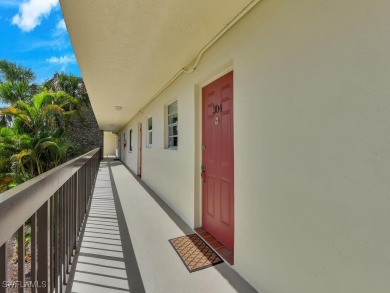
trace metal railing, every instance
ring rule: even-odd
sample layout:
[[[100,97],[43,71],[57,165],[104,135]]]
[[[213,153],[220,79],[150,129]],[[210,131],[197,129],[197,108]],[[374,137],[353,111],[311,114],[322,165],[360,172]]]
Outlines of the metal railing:
[[[0,194],[0,293],[6,293],[9,287],[18,287],[18,292],[24,292],[26,285],[31,288],[31,292],[65,292],[67,282],[76,248],[78,244],[79,235],[88,210],[100,161],[100,149],[96,149],[61,165],[10,190]],[[17,231],[18,255],[18,282],[11,282],[7,277],[9,261],[7,242]],[[31,282],[25,283],[25,225],[27,221],[31,222]]]

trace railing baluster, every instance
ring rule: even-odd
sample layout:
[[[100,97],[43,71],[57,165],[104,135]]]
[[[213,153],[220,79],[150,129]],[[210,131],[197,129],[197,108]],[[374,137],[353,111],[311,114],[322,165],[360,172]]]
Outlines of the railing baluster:
[[[76,179],[75,186],[75,222],[74,231],[75,243],[73,249],[76,250],[78,238],[78,233],[79,221],[80,217],[79,212],[80,208],[79,207],[79,192],[80,188],[79,179],[79,171],[77,171],[75,178]]]
[[[6,293],[9,291],[8,290],[7,286],[2,286],[7,284],[2,283],[5,282],[9,279],[7,279],[8,261],[8,245],[6,241],[0,248],[0,293]]]
[[[81,200],[80,209],[81,207],[80,214],[81,216],[80,221],[81,227],[83,222],[83,218],[82,216],[85,210],[84,206],[85,198],[85,179],[86,181],[85,172],[85,164],[81,169],[80,171],[81,175],[81,179],[80,184],[81,182]],[[80,229],[82,228],[80,227],[79,227]]]
[[[69,235],[68,233],[69,219],[68,208],[69,188],[69,181],[67,181],[64,185],[64,259],[63,263],[64,277],[63,284],[67,284],[68,263],[68,255],[69,257],[68,248]]]
[[[74,184],[73,188],[74,188],[73,207],[73,224],[72,229],[73,241],[72,250],[74,251],[76,250],[77,234],[77,228],[76,230],[77,224],[77,177],[77,173],[73,175],[74,177]]]
[[[50,292],[50,222],[50,208],[49,203],[47,200],[38,210],[37,215],[38,237],[38,271],[37,278],[40,286],[38,289],[38,293],[46,293]]]
[[[61,247],[62,245],[61,260],[62,277],[61,280],[61,292],[64,292],[64,288],[63,285],[66,284],[66,267],[65,269],[66,261],[66,242],[67,238],[66,231],[66,224],[67,220],[66,213],[66,195],[67,197],[66,182],[63,186],[62,191],[62,202],[61,200],[62,208],[62,240]]]
[[[89,176],[88,185],[89,183],[88,190],[88,203],[90,199],[92,194],[92,160],[89,160],[87,164],[88,164],[88,172]]]
[[[68,204],[67,202],[68,208],[68,226],[67,232],[68,236],[67,249],[68,254],[67,265],[67,274],[69,274],[70,273],[72,252],[72,219],[73,221],[72,212],[72,208],[73,188],[73,177],[71,177],[68,182]]]
[[[88,161],[85,165],[86,179],[86,206],[85,211],[87,211],[87,208],[89,196],[89,163]]]
[[[60,209],[59,216],[59,280],[58,284],[59,288],[59,292],[61,293],[63,292],[62,288],[63,280],[63,254],[64,250],[63,245],[64,233],[63,229],[64,219],[64,215],[63,206],[64,208],[63,201],[63,187],[61,187],[59,193],[59,211]]]
[[[54,195],[52,195],[49,200],[50,206],[50,251],[51,275],[50,292],[53,292],[54,288],[55,280],[55,264],[56,266],[55,259],[55,232],[56,234],[55,225],[55,208]]]
[[[71,262],[72,252],[72,219],[73,221],[72,214],[72,210],[73,204],[72,206],[73,190],[73,178],[72,176],[69,180],[69,188],[68,207],[68,214],[69,218],[68,223],[68,262],[67,270],[68,268],[68,273],[70,273]]]
[[[75,253],[77,238],[77,233],[76,235],[77,228],[76,230],[77,224],[77,177],[77,173],[73,175],[74,177],[74,188],[73,207],[73,225],[72,229],[73,239],[73,244],[72,248]]]
[[[85,171],[84,169],[85,175],[85,187],[84,185],[85,191],[85,206],[84,208],[85,212],[86,212],[88,200],[88,162],[86,162],[85,167]]]
[[[84,193],[84,179],[84,167],[82,167],[79,171],[79,224],[77,228],[78,228],[78,235],[80,235],[80,231],[82,224],[83,219],[82,218],[83,207]]]
[[[86,214],[89,209],[95,184],[100,161],[100,150],[96,149],[63,165],[66,169],[60,168],[55,171],[50,171],[44,176],[38,179],[39,184],[26,182],[24,186],[18,192],[24,195],[20,197],[14,197],[17,193],[8,192],[8,199],[0,207],[2,211],[12,210],[12,213],[31,215],[31,271],[32,293],[65,292],[73,261],[81,231],[86,219]],[[0,293],[8,292],[7,274],[9,258],[7,250],[7,240],[15,230],[18,234],[18,270],[19,292],[24,292],[25,278],[25,249],[24,224],[25,218],[11,219],[7,213],[0,212],[0,219],[7,224],[0,234],[0,240],[3,244],[0,248]],[[24,198],[24,200],[31,200],[31,210],[20,213],[19,202],[13,198]],[[67,170],[74,170],[72,175]],[[43,201],[45,203],[39,208]]]
[[[85,177],[84,190],[85,196],[84,200],[83,219],[84,221],[85,215],[85,214],[87,211],[88,193],[88,179],[87,164],[88,164],[87,162],[84,166],[84,179]]]
[[[67,226],[67,207],[66,203],[67,191],[67,186],[66,182],[63,186],[63,197],[62,201],[63,207],[63,224],[62,231],[63,235],[62,248],[63,246],[62,255],[62,259],[61,263],[62,267],[62,279],[61,281],[63,285],[66,284],[66,265],[67,255],[66,251],[67,233],[66,234]]]
[[[79,211],[78,209],[79,215],[79,221],[77,229],[78,230],[77,232],[79,236],[80,234],[80,228],[82,225],[82,214],[83,206],[84,192],[83,187],[84,177],[83,166],[79,171],[79,179],[78,183],[79,185]]]
[[[68,232],[69,236],[68,247],[69,256],[68,254],[68,273],[70,273],[71,263],[72,265],[73,248],[72,250],[73,244],[73,235],[72,231],[73,223],[73,195],[74,197],[73,190],[73,177],[74,179],[73,175],[69,180],[69,199],[68,203],[69,207],[69,215]]]
[[[83,190],[84,194],[83,201],[82,220],[83,219],[82,223],[84,223],[86,210],[87,200],[87,170],[86,163],[83,168],[84,168],[83,173],[84,178],[83,183]]]
[[[22,282],[18,289],[18,293],[24,293],[25,277],[25,238],[24,229],[25,225],[23,224],[18,230],[18,247],[17,251],[18,257],[18,281]]]
[[[31,218],[31,241],[30,239],[31,247],[31,252],[30,250],[31,256],[31,279],[33,285],[37,280],[37,226],[36,228],[37,222],[37,216],[35,212]],[[36,287],[34,285],[31,289],[31,293],[36,293],[37,291]]]
[[[76,174],[76,182],[75,205],[75,223],[74,230],[76,243],[78,240],[78,236],[79,218],[80,218],[79,211],[80,210],[79,205],[80,184],[80,182],[79,184],[80,176],[79,171],[77,171]],[[75,244],[74,249],[76,249],[76,245]]]
[[[54,224],[53,222],[54,230],[54,280],[54,284],[55,292],[58,293],[59,291],[58,281],[60,261],[59,260],[59,237],[60,233],[59,228],[59,191],[57,191],[53,196],[54,216],[53,214]]]

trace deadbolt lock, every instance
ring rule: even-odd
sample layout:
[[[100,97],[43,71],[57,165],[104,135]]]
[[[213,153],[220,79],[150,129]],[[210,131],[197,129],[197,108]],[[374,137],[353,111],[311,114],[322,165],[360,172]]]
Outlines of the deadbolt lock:
[[[206,177],[205,179],[206,175],[205,177],[206,168],[205,164],[202,164],[201,167],[201,171],[202,185],[205,186],[206,182]]]

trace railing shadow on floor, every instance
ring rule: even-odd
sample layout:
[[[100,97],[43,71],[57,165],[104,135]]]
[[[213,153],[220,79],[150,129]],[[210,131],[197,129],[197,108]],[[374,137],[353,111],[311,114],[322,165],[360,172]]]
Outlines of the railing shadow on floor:
[[[81,245],[78,253],[76,253],[75,260],[77,264],[73,269],[70,275],[69,282],[73,284],[70,292],[145,292],[144,286],[138,266],[128,229],[112,174],[107,162],[101,162],[101,170],[98,175],[90,210],[87,218],[86,225],[83,230],[80,239]]]

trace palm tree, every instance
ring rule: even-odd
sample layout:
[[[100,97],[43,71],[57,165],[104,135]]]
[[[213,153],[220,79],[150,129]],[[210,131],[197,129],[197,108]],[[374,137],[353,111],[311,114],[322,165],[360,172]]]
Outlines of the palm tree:
[[[0,60],[0,102],[10,105],[0,111],[0,192],[40,174],[64,162],[76,154],[75,145],[69,140],[65,130],[72,122],[71,115],[78,113],[78,119],[83,119],[80,113],[82,109],[90,108],[89,98],[83,81],[81,78],[63,73],[57,73],[42,86],[34,84],[35,76],[31,69],[26,68],[5,60]]]
[[[30,179],[64,162],[72,156],[75,151],[72,143],[63,137],[67,123],[67,117],[77,112],[78,100],[70,96],[64,92],[56,92],[45,90],[35,96],[29,101],[18,101],[11,106],[0,111],[0,115],[8,115],[14,118],[12,128],[6,127],[0,128],[0,171],[0,191],[12,187],[12,186]]]
[[[20,150],[17,146],[17,139],[13,130],[3,126],[0,130],[0,154],[1,152],[0,161],[0,193],[2,190],[6,190],[14,186],[14,181],[18,181],[16,177],[12,172],[12,168],[11,157]]]
[[[89,106],[89,99],[85,85],[82,78],[75,76],[71,74],[59,73],[55,73],[53,77],[49,80],[45,82],[43,86],[48,89],[51,89],[55,91],[62,91],[73,97],[77,98],[82,104]]]
[[[3,77],[6,81],[23,81],[23,80],[31,82],[34,80],[35,76],[31,69],[28,69],[18,65],[16,63],[12,62],[3,59],[1,60],[0,61],[0,72]]]
[[[77,99],[70,96],[64,92],[56,92],[44,90],[42,92],[36,95],[29,102],[22,101],[18,101],[13,104],[13,106],[3,109],[0,114],[5,115],[9,115],[14,118],[14,122],[19,130],[29,134],[38,135],[43,132],[50,130],[56,132],[65,130],[66,116],[77,113],[78,101]]]
[[[0,60],[0,101],[7,104],[11,104],[17,101],[22,100],[26,100],[30,99],[33,95],[37,93],[39,89],[39,86],[33,83],[35,77],[33,72],[29,69],[19,66],[15,63],[4,60]]]

